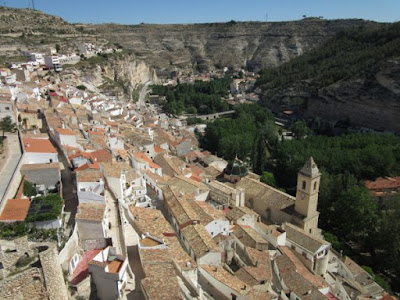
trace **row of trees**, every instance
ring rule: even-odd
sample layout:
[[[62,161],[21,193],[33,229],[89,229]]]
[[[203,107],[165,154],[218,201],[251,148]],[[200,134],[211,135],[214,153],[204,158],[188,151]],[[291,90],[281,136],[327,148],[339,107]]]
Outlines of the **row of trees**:
[[[167,102],[164,106],[165,111],[172,114],[179,115],[185,112],[191,114],[209,114],[229,110],[229,104],[221,99],[223,97],[227,97],[229,93],[229,88],[233,78],[227,76],[226,77],[209,81],[210,82],[196,81],[192,84],[179,84],[175,87],[168,87],[161,85],[152,85],[152,93],[155,94],[166,97]]]

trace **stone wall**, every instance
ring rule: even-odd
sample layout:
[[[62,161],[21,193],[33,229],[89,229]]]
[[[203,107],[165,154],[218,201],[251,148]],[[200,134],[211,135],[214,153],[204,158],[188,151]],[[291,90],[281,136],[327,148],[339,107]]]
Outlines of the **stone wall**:
[[[44,286],[44,280],[42,272],[37,268],[32,268],[23,272],[7,278],[1,281],[0,282],[0,299],[7,300],[22,300],[26,299],[35,300],[42,300],[49,299],[49,296]]]
[[[68,292],[61,267],[58,263],[57,259],[58,255],[55,245],[46,251],[39,254],[45,281],[47,291],[48,291],[50,300],[68,300]]]

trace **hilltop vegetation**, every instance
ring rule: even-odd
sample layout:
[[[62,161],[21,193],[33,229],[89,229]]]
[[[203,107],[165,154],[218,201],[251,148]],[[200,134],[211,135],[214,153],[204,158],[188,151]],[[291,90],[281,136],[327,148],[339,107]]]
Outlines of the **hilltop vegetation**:
[[[260,72],[260,78],[257,83],[265,92],[265,96],[269,98],[273,97],[277,92],[291,84],[306,80],[311,88],[320,88],[328,86],[340,80],[345,80],[357,75],[361,72],[368,70],[378,62],[396,55],[400,55],[400,22],[393,24],[382,24],[373,27],[361,28],[355,28],[343,31],[320,47],[290,61],[275,69],[266,69]]]

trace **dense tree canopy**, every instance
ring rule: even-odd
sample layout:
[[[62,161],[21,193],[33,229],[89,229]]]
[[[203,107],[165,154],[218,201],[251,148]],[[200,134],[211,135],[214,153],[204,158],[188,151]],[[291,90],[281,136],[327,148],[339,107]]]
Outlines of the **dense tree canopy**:
[[[179,115],[185,112],[192,114],[207,114],[225,111],[229,109],[229,104],[220,98],[228,96],[229,91],[229,87],[232,82],[232,78],[227,76],[226,77],[212,80],[208,82],[202,81],[196,81],[192,84],[179,84],[175,87],[168,87],[161,85],[152,85],[152,93],[162,96],[166,96],[167,103],[164,106],[164,110],[169,113]]]
[[[202,147],[228,160],[233,160],[236,156],[242,160],[252,160],[252,164],[257,165],[266,165],[268,143],[272,144],[276,143],[277,135],[272,114],[266,109],[254,104],[244,104],[236,107],[233,118],[225,118],[217,119],[214,123],[209,123],[206,129],[205,134],[201,140]]]

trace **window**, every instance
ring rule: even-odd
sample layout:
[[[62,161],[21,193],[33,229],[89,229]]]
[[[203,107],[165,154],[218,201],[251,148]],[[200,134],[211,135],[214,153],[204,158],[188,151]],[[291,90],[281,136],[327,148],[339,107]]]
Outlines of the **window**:
[[[305,190],[306,188],[306,183],[304,180],[302,183],[302,189]]]
[[[317,186],[317,182],[315,182],[314,185],[314,190],[316,190]]]
[[[10,109],[10,107],[5,107],[5,110],[9,111]]]
[[[309,229],[309,233],[311,234],[312,233],[312,229]]]

